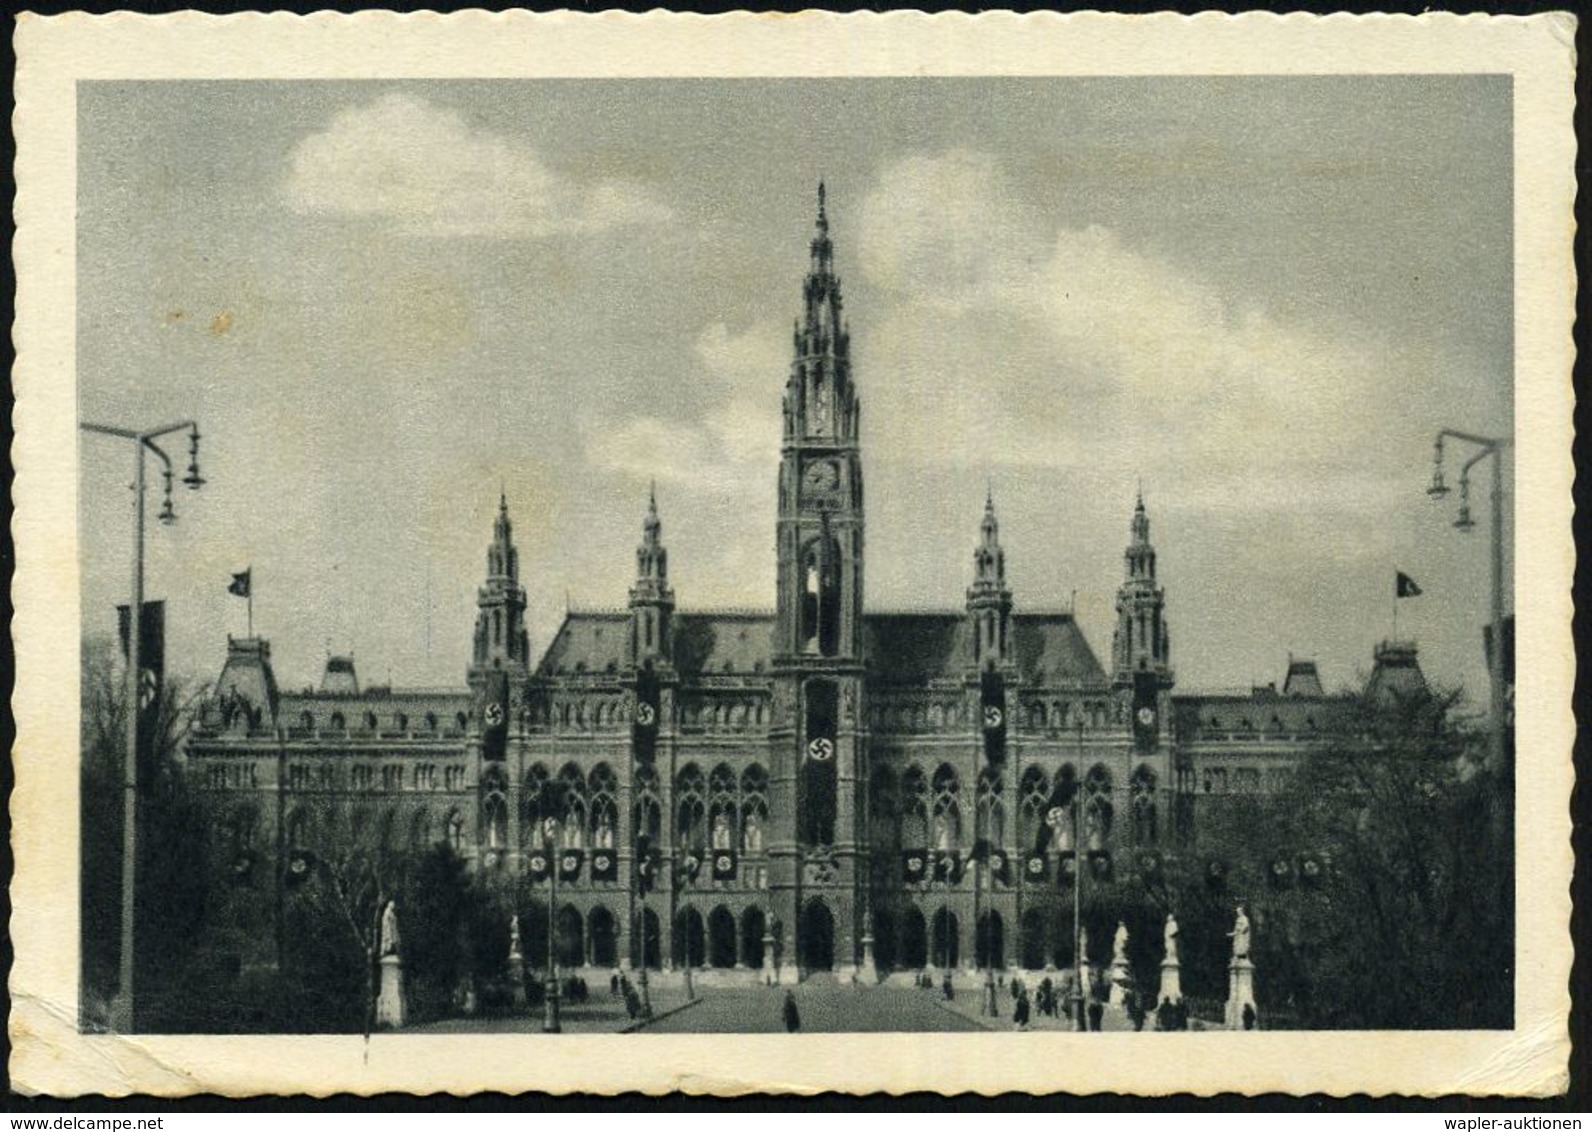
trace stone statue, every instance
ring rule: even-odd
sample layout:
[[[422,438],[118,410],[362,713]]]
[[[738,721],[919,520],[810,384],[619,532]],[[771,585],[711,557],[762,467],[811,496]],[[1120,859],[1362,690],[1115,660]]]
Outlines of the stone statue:
[[[1247,959],[1250,952],[1251,934],[1250,923],[1242,905],[1237,906],[1234,928],[1230,935],[1233,941],[1233,960]]]
[[[385,907],[381,920],[380,943],[380,955],[384,957],[390,955],[397,955],[400,943],[396,907],[395,901],[389,900]]]
[[[1164,946],[1164,957],[1163,962],[1172,963],[1178,961],[1178,944],[1177,940],[1179,929],[1175,916],[1169,912],[1166,919],[1163,938]]]
[[[728,815],[721,811],[714,816],[711,837],[711,847],[716,850],[723,850],[732,848],[732,834]]]
[[[1120,921],[1114,934],[1113,947],[1113,964],[1126,964],[1126,949],[1129,933],[1124,922]]]
[[[511,915],[510,922],[510,957],[516,957],[522,954],[520,927],[517,915]]]

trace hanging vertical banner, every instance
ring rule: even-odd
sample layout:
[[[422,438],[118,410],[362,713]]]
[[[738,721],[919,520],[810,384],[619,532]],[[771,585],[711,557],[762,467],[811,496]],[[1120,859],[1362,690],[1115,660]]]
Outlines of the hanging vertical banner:
[[[986,760],[992,764],[1000,764],[1005,754],[1007,727],[1006,692],[1004,677],[997,671],[985,671],[981,677],[981,714]]]
[[[837,775],[837,685],[831,680],[811,680],[805,686],[806,724],[801,762],[801,815],[800,830],[803,843],[810,846],[833,845],[836,814]]]
[[[1132,710],[1133,714],[1132,725],[1136,745],[1141,750],[1152,750],[1157,744],[1160,732],[1159,705],[1158,701],[1159,679],[1154,672],[1135,672],[1134,679]]]
[[[138,752],[141,771],[149,770],[153,762],[158,734],[161,696],[164,672],[164,601],[145,601],[141,611],[139,633],[138,726]],[[119,634],[124,662],[129,658],[129,605],[117,606]]]
[[[655,672],[649,666],[637,671],[632,724],[632,741],[635,758],[638,762],[650,764],[654,760],[659,723],[660,699],[659,683]]]
[[[502,761],[506,756],[508,729],[508,674],[500,670],[492,670],[487,673],[481,709],[482,750],[484,760]]]

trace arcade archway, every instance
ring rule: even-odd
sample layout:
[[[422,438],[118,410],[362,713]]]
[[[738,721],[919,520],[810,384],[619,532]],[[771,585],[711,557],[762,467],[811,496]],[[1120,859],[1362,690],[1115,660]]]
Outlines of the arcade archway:
[[[798,935],[799,963],[805,972],[826,971],[832,970],[834,965],[834,920],[831,912],[821,900],[815,899],[808,902],[801,914]]]

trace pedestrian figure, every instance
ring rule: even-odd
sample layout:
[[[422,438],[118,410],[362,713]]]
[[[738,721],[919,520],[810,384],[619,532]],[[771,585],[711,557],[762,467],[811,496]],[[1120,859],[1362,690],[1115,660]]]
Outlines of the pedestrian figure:
[[[1135,991],[1129,994],[1127,1004],[1128,1013],[1133,1025],[1135,1032],[1141,1032],[1146,1018],[1146,1011],[1139,993]]]
[[[1256,1022],[1256,1014],[1253,1005],[1247,1002],[1243,1005],[1242,1018],[1242,1024],[1245,1031],[1254,1030]]]
[[[1097,1032],[1102,1030],[1103,1005],[1097,1001],[1091,1002],[1088,1008],[1089,1030]]]
[[[620,990],[620,977],[617,971],[611,974],[610,981],[610,991],[611,995],[617,995]]]
[[[800,1030],[800,1021],[798,1007],[792,990],[787,989],[783,1005],[783,1019],[786,1031],[791,1034]]]
[[[954,993],[952,975],[948,969],[944,974],[942,982],[943,992],[944,997],[948,1002],[954,998]]]
[[[1019,1031],[1024,1031],[1028,1028],[1030,1011],[1030,1002],[1028,994],[1024,991],[1018,994],[1014,1011],[1014,1018],[1015,1028]]]
[[[1189,1029],[1189,1013],[1186,1001],[1179,1001],[1174,1008],[1174,1017],[1175,1029],[1182,1031]]]

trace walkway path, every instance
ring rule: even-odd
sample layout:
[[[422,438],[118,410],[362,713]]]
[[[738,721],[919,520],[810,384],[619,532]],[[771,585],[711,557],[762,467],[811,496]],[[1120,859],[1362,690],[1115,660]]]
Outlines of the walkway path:
[[[941,1004],[934,992],[910,988],[801,985],[794,989],[803,1032],[874,1032],[975,1031],[984,1027]],[[640,1033],[704,1033],[783,1032],[784,988],[705,989],[698,1003],[645,1027]]]

